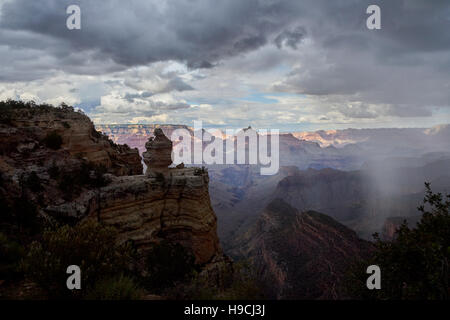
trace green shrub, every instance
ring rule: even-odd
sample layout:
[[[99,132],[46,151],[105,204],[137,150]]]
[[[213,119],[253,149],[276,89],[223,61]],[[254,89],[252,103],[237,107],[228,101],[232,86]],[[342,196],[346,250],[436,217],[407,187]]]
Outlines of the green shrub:
[[[51,131],[53,132],[48,133],[44,139],[43,141],[46,146],[51,149],[56,150],[60,149],[63,142],[62,137],[55,131]]]
[[[99,280],[87,294],[84,298],[88,300],[138,300],[142,298],[143,294],[143,290],[134,282],[132,278],[123,275],[119,275],[121,276]]]
[[[50,178],[55,179],[59,177],[60,173],[59,167],[57,166],[55,161],[54,160],[52,164],[47,171],[48,175],[49,173]]]
[[[102,136],[103,135],[99,132],[93,127],[92,129],[91,127],[91,136],[97,139],[100,139]]]
[[[41,182],[40,178],[38,176],[35,171],[32,171],[27,178],[25,182],[25,186],[29,188],[30,190],[34,192],[38,192],[42,190]]]
[[[17,237],[25,236],[27,232],[26,231],[33,233],[39,231],[39,226],[37,216],[38,212],[36,204],[28,198],[27,193],[23,191],[27,189],[36,191],[41,189],[41,185],[40,180],[34,171],[26,178],[22,175],[19,180],[22,190],[21,194],[18,196],[9,192],[10,185],[4,177],[3,184],[4,184],[0,189],[0,227],[9,234],[18,232]]]
[[[68,200],[72,199],[74,195],[78,194],[82,187],[95,188],[100,188],[107,185],[109,182],[104,175],[107,171],[105,166],[101,165],[97,165],[90,162],[83,162],[79,168],[72,171],[66,171],[59,174],[58,182],[58,186],[60,190],[65,194],[64,198]]]
[[[168,299],[179,300],[215,300],[219,292],[219,288],[210,284],[207,279],[200,273],[194,272],[188,280],[184,283],[180,283],[173,287],[164,290],[164,294],[170,298]]]
[[[10,206],[4,194],[3,194],[0,189],[0,213],[1,211],[0,220],[0,225],[4,224],[8,224],[13,222],[14,220],[14,215],[12,214]]]
[[[356,262],[350,271],[345,282],[347,292],[350,297],[362,299],[425,300],[433,300],[450,299],[450,269],[449,265],[450,257],[450,194],[445,197],[441,194],[431,192],[430,184],[426,183],[426,193],[423,204],[418,208],[422,213],[422,218],[415,228],[410,229],[405,222],[397,231],[395,239],[391,241],[383,241],[375,233],[375,248],[373,256],[369,259]],[[378,265],[381,270],[382,278],[380,290],[368,290],[366,286],[366,268],[370,265]]]
[[[0,233],[0,279],[5,280],[10,280],[17,277],[20,273],[20,267],[19,269],[21,259],[25,256],[25,251],[23,247],[18,243],[9,239],[4,233]]]
[[[24,197],[14,198],[11,211],[16,220],[17,226],[22,229],[25,228],[29,231],[34,232],[38,231],[38,226],[37,215],[38,213],[36,204],[32,202],[28,199]]]
[[[78,182],[77,184],[77,176],[75,173],[65,172],[58,176],[58,186],[59,190],[63,192],[65,201],[66,200],[71,200],[75,194],[76,196],[80,191],[80,187]]]
[[[228,275],[231,279],[230,284],[222,290],[220,290],[216,296],[217,299],[226,300],[256,300],[264,298],[263,290],[260,284],[256,278],[254,270],[251,264],[245,261],[241,261],[235,263],[233,267],[233,273]]]
[[[165,179],[164,174],[160,173],[161,172],[156,172],[155,179],[157,182],[163,185],[165,185]]]
[[[3,124],[8,125],[12,125],[12,118],[10,113],[9,112],[5,112],[5,113],[0,114],[0,123]]]
[[[87,177],[87,180],[84,181],[84,184],[86,184],[94,188],[100,188],[107,185],[110,182],[105,178],[104,174],[108,171],[104,165],[98,165],[90,163],[86,164],[84,162],[82,170],[88,174],[84,177]]]
[[[67,129],[71,128],[70,124],[68,122],[64,121],[62,123],[65,128]]]
[[[133,260],[132,251],[130,245],[116,245],[117,233],[115,229],[101,225],[93,220],[86,220],[72,227],[65,225],[54,230],[45,230],[41,241],[32,243],[23,265],[24,270],[29,278],[37,283],[53,297],[80,297],[92,288],[97,281],[119,274],[127,272]],[[68,290],[66,286],[67,275],[66,270],[69,265],[78,265],[81,270],[81,290]]]
[[[177,243],[171,243],[168,241],[164,240],[157,244],[153,244],[150,252],[147,257],[147,272],[148,274],[143,281],[150,290],[159,290],[173,285],[177,282],[186,280],[189,277],[199,268],[195,263],[195,257],[188,249]]]
[[[195,300],[252,300],[263,299],[264,297],[263,289],[255,277],[255,273],[250,264],[244,261],[234,262],[232,267],[220,271],[223,284],[222,286],[218,286],[211,282],[208,278],[201,274],[196,273],[191,279],[192,280],[188,283],[176,288],[177,292],[171,290],[168,292],[172,297],[177,298]]]
[[[201,272],[201,268],[194,263],[194,258],[190,251],[179,244],[174,244],[167,241],[163,241],[154,245],[147,259],[148,271],[148,276],[143,280],[147,290],[154,292],[161,293],[171,299],[183,300],[187,299],[192,300],[248,300],[261,299],[265,298],[262,288],[255,277],[255,273],[250,264],[243,261],[237,262],[232,265],[226,264],[216,270],[217,276],[212,277],[207,273]]]

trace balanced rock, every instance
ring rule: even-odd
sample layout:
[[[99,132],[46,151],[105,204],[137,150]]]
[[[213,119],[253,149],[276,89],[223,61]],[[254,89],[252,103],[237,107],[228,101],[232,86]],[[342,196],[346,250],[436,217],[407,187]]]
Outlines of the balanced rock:
[[[172,164],[172,160],[171,156],[172,150],[172,141],[166,137],[161,129],[157,128],[154,132],[154,137],[149,138],[149,139],[145,145],[147,151],[143,153],[143,157],[144,161],[147,166],[147,175],[151,175],[155,173],[164,173],[168,171],[168,167]]]

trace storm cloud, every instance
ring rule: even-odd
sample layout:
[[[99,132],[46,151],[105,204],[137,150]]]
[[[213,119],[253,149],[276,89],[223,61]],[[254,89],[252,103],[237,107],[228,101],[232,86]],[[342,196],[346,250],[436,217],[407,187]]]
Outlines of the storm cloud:
[[[195,67],[210,67],[220,59],[259,48],[267,42],[268,37],[277,32],[281,32],[289,22],[295,18],[295,11],[291,10],[294,5],[288,1],[253,0],[243,1],[238,0],[224,1],[195,0],[159,1],[118,0],[100,1],[79,0],[75,2],[80,6],[82,14],[82,30],[74,32],[66,28],[65,23],[67,16],[65,12],[68,5],[74,4],[73,0],[48,0],[38,1],[16,0],[3,4],[0,26],[5,29],[27,31],[60,39],[63,49],[50,47],[49,52],[56,55],[64,55],[69,50],[98,50],[101,55],[112,59],[118,64],[129,66],[146,64],[158,61],[177,60],[186,62]],[[28,46],[32,48],[40,45],[31,40]]]
[[[237,0],[220,1],[202,0],[141,1],[42,0],[0,0],[0,82],[5,83],[0,93],[21,95],[11,88],[11,83],[39,81],[47,83],[67,75],[96,77],[111,91],[96,97],[89,96],[89,100],[114,103],[125,102],[138,113],[148,108],[146,115],[154,115],[171,109],[183,112],[186,120],[204,114],[204,118],[213,118],[219,109],[233,121],[240,119],[254,108],[260,112],[254,119],[266,115],[268,120],[277,119],[270,110],[264,111],[258,101],[258,95],[267,94],[297,95],[298,99],[276,98],[272,110],[283,113],[279,118],[291,121],[341,121],[365,119],[431,117],[438,112],[445,122],[449,122],[450,83],[450,2],[446,0]],[[79,4],[82,14],[82,30],[66,29],[66,7],[71,4]],[[381,7],[381,30],[368,30],[366,26],[366,7],[375,3]],[[190,108],[196,101],[218,101],[207,108]],[[252,96],[255,102],[237,105],[236,99]],[[73,100],[83,102],[83,96],[72,96]],[[233,118],[229,110],[242,114]],[[97,112],[108,109],[99,105]],[[33,96],[41,93],[34,88]],[[67,96],[77,93],[67,90]],[[108,100],[107,96],[120,98]],[[304,106],[303,101],[308,101],[309,106]]]

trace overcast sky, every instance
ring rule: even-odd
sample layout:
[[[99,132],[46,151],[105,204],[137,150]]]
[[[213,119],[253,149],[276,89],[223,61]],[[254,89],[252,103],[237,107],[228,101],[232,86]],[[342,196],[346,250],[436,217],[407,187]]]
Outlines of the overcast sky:
[[[169,123],[193,125],[193,120],[202,120],[206,126],[274,128],[300,131],[304,130],[370,127],[425,127],[450,122],[450,0],[444,0],[333,0],[166,0],[101,0],[0,0],[0,99],[12,98],[57,104],[64,102],[81,108],[97,123]],[[66,25],[66,7],[75,3],[81,7],[81,30],[67,30]],[[366,26],[366,9],[372,3],[381,7],[381,30],[368,30]]]

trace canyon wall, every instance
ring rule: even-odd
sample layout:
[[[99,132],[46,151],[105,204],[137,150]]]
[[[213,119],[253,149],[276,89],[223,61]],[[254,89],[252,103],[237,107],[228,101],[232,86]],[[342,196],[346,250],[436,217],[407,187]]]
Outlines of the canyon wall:
[[[248,231],[237,239],[237,244],[233,250],[233,254],[239,257],[247,257],[254,267],[256,275],[265,286],[266,293],[269,297],[279,299],[340,299],[344,298],[342,287],[345,275],[354,260],[368,255],[372,249],[372,244],[359,238],[356,233],[328,216],[314,211],[301,212],[280,199],[275,199],[268,205],[259,219]]]
[[[150,248],[151,244],[162,240],[166,240],[179,243],[192,250],[198,264],[203,265],[221,259],[223,255],[217,235],[217,219],[211,206],[208,188],[208,173],[197,168],[185,168],[183,169],[170,169],[167,176],[148,177],[143,175],[139,176],[107,177],[112,180],[108,185],[98,190],[91,190],[74,201],[47,208],[47,212],[53,216],[67,216],[71,215],[92,217],[102,222],[115,227],[120,233],[119,242],[132,241],[140,253],[144,254]]]
[[[37,233],[50,223],[75,223],[87,218],[94,218],[103,223],[116,227],[119,233],[119,242],[132,241],[140,254],[144,256],[152,244],[164,240],[182,245],[192,251],[198,264],[209,274],[229,261],[223,253],[218,241],[216,216],[211,206],[208,187],[209,179],[207,170],[196,168],[168,168],[165,174],[143,176],[141,160],[137,149],[131,149],[125,145],[118,145],[96,130],[88,117],[66,106],[60,107],[27,105],[11,102],[12,107],[7,105],[0,116],[0,191],[0,206],[7,208],[8,215],[1,216],[0,225],[9,235],[23,230],[24,226],[14,223],[20,219],[25,219],[29,225],[37,226]],[[48,143],[48,134],[53,134],[55,141]],[[27,211],[22,210],[21,204],[27,205]],[[106,168],[106,173],[99,167]]]
[[[46,107],[39,106],[30,108],[18,108],[2,111],[7,119],[2,119],[4,124],[0,129],[0,141],[7,154],[18,155],[20,160],[24,152],[30,153],[43,147],[45,137],[52,133],[62,137],[62,143],[59,151],[67,151],[70,155],[96,164],[105,166],[109,172],[118,175],[129,175],[142,174],[143,168],[138,150],[125,145],[116,144],[106,136],[95,130],[94,124],[87,116],[79,112],[75,112],[71,107],[65,106],[60,108]]]

